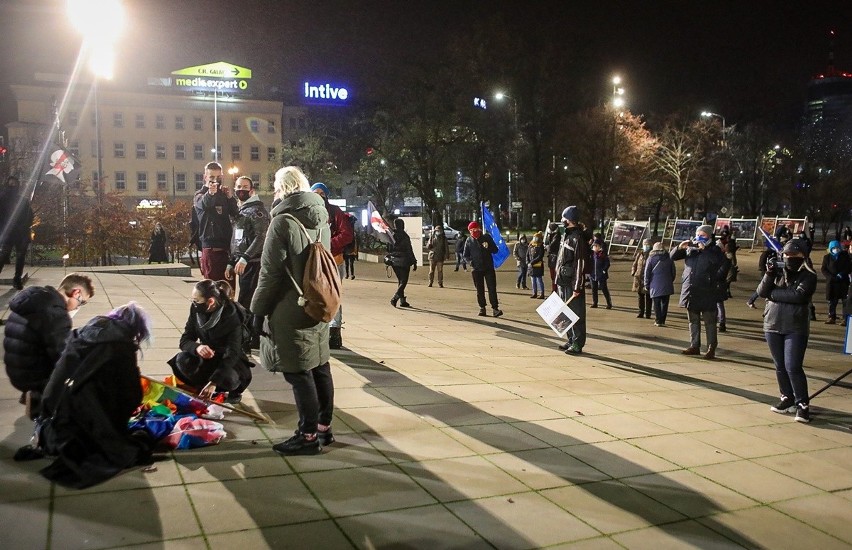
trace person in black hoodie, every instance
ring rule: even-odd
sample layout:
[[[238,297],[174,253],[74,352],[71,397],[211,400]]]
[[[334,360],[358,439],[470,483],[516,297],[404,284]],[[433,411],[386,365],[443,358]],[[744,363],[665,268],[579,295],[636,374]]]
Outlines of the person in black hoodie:
[[[237,201],[228,187],[223,185],[223,174],[221,164],[212,161],[205,166],[204,178],[205,184],[195,195],[193,201],[193,211],[198,223],[198,240],[201,252],[200,266],[203,277],[215,280],[224,280],[229,256],[229,249],[233,233],[231,219],[239,214]]]
[[[243,392],[251,382],[252,376],[249,369],[252,365],[243,351],[243,325],[247,312],[230,298],[231,288],[227,282],[205,279],[196,284],[192,294],[192,306],[179,344],[182,351],[168,361],[176,377],[182,382],[198,390],[201,397],[209,399],[217,392],[228,392],[227,403],[239,403]]]
[[[405,221],[399,217],[394,220],[394,229],[393,234],[394,244],[389,245],[389,254],[392,264],[392,268],[396,276],[398,283],[397,289],[390,301],[391,305],[396,307],[398,302],[400,307],[407,308],[411,307],[406,298],[405,291],[409,278],[412,267],[415,272],[417,268],[417,261],[413,251],[410,237],[405,231]]]
[[[809,304],[816,289],[817,277],[807,261],[807,251],[805,243],[798,239],[791,239],[783,248],[784,267],[767,264],[767,271],[756,289],[759,295],[767,300],[764,312],[764,327],[765,337],[774,362],[781,398],[778,404],[771,407],[772,411],[784,414],[794,412],[796,421],[806,423],[810,421],[809,400],[807,381],[803,368],[803,361],[809,338]]]
[[[470,236],[466,242],[463,254],[467,262],[471,264],[472,270],[472,276],[476,290],[479,308],[479,316],[486,316],[486,310],[485,287],[487,286],[489,300],[494,317],[498,317],[504,314],[499,308],[496,286],[496,274],[494,264],[493,255],[498,253],[498,247],[490,234],[484,233],[477,222],[473,221],[468,225]]]
[[[150,324],[147,315],[136,303],[131,302],[103,316],[96,316],[83,327],[74,331],[45,389],[42,414],[36,422],[34,444],[18,450],[14,460],[29,460],[45,456],[57,457],[55,461],[40,472],[44,477],[61,485],[81,489],[107,480],[126,468],[149,462],[155,441],[143,431],[130,433],[128,420],[140,405],[143,396],[136,352],[150,334]]]
[[[16,254],[16,261],[13,282],[13,287],[18,290],[24,289],[22,280],[26,254],[31,240],[31,230],[33,222],[33,213],[28,195],[20,187],[18,178],[14,176],[8,176],[5,187],[0,194],[0,272],[8,262],[13,248]]]
[[[26,288],[13,297],[9,304],[10,314],[6,321],[4,343],[6,372],[13,386],[22,393],[20,402],[27,405],[27,412],[33,419],[38,413],[42,393],[64,348],[72,327],[71,318],[96,292],[89,276],[73,273],[66,276],[55,289],[50,286],[34,286]]]

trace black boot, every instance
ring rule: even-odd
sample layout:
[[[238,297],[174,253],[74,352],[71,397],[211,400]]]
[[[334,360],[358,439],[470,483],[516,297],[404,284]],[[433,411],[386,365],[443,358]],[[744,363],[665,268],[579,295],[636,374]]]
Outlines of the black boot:
[[[330,327],[329,332],[329,347],[332,349],[340,349],[342,346],[342,336],[340,327]]]

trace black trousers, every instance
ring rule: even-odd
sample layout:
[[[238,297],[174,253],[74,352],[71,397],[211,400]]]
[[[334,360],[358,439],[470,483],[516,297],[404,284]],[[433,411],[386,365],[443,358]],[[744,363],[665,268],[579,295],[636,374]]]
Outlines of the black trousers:
[[[250,311],[250,307],[253,296],[258,284],[260,269],[260,261],[256,262],[249,262],[246,266],[244,271],[239,277],[239,288],[238,303],[244,307],[248,311]]]
[[[12,250],[14,249],[16,255],[16,259],[14,281],[20,282],[22,277],[25,264],[26,255],[29,245],[29,241],[20,241],[16,242],[11,242],[0,244],[0,272],[3,268],[9,262]]]
[[[652,313],[652,301],[649,293],[642,293],[637,293],[638,297],[639,314],[646,317],[650,317]]]
[[[395,267],[394,265],[393,270],[398,281],[398,287],[393,297],[405,301],[405,290],[409,280],[411,266],[403,267]]]
[[[567,332],[568,341],[572,344],[582,349],[585,345],[587,337],[586,324],[586,314],[585,291],[583,291],[575,298],[571,299],[567,305],[579,318],[572,328]],[[567,291],[567,296],[569,297],[574,293],[571,291]]]
[[[334,388],[330,364],[327,362],[309,371],[294,373],[284,373],[285,380],[293,387],[295,401],[299,416],[298,428],[301,433],[308,434],[313,434],[317,432],[317,424],[322,424],[330,427],[333,417]]]
[[[493,309],[498,309],[498,298],[496,288],[496,273],[494,270],[484,271],[472,270],[472,276],[476,291],[478,304],[480,308],[486,308],[485,289],[487,285],[488,295],[488,299]]]

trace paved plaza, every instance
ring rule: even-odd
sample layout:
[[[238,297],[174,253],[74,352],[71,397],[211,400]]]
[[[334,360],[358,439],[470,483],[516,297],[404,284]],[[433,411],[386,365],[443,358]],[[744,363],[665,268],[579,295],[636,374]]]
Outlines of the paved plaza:
[[[744,302],[756,284],[757,254],[740,253],[741,277],[728,304],[728,332],[721,335],[716,361],[680,355],[689,342],[685,315],[674,300],[666,328],[636,317],[636,296],[630,291],[628,259],[614,258],[610,281],[615,309],[588,309],[589,340],[581,357],[568,356],[555,349],[560,342],[534,311],[539,302],[515,287],[513,270],[507,266],[498,275],[503,318],[479,317],[469,273],[448,271],[444,288],[426,286],[426,268],[414,272],[407,296],[414,309],[393,309],[389,303],[396,286],[382,265],[357,262],[357,279],[344,281],[344,349],[333,353],[332,365],[336,389],[335,442],[318,456],[283,458],[270,448],[293,433],[297,417],[289,384],[258,366],[242,404],[270,417],[265,425],[232,414],[224,421],[229,436],[217,446],[165,454],[153,473],[134,469],[100,485],[79,492],[52,485],[36,473],[47,461],[13,463],[14,450],[30,441],[31,426],[3,369],[0,393],[0,546],[7,549],[70,548],[400,548],[820,548],[852,548],[852,384],[835,385],[812,402],[813,422],[806,426],[768,409],[778,399],[775,375],[762,334],[761,309],[747,309]],[[98,293],[74,320],[75,326],[130,300],[139,301],[153,316],[155,339],[140,363],[144,374],[159,377],[171,373],[165,361],[175,353],[189,307],[193,277],[118,274],[93,273]],[[850,368],[850,358],[841,354],[844,328],[824,325],[825,305],[818,301],[819,322],[814,323],[806,361],[811,393]],[[30,268],[32,285],[57,284],[65,272],[62,268]],[[14,291],[0,285],[0,317]]]

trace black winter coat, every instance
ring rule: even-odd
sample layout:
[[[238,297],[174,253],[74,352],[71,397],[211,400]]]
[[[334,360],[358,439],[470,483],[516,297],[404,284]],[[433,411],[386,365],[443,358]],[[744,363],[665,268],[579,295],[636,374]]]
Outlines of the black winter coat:
[[[682,274],[682,285],[680,297],[680,306],[693,311],[710,311],[716,309],[716,304],[727,299],[727,285],[726,280],[730,266],[730,262],[720,248],[714,244],[707,244],[703,250],[696,247],[690,247],[686,249],[676,248],[671,252],[671,260],[676,261],[685,258],[685,267]]]
[[[850,284],[849,276],[852,269],[852,260],[847,252],[841,251],[836,259],[829,254],[824,256],[821,268],[821,272],[826,281],[825,290],[826,300],[843,300],[847,296]]]
[[[0,219],[2,223],[0,227],[0,232],[3,236],[3,243],[15,244],[22,243],[27,243],[31,241],[31,230],[33,222],[33,213],[29,200],[20,200],[22,191],[20,187],[7,187],[0,192]]]
[[[49,286],[44,287],[28,287],[14,296],[9,304],[10,314],[6,322],[4,343],[6,371],[13,386],[20,391],[43,391],[64,348],[72,326],[65,300],[60,292]]]
[[[45,477],[62,485],[78,488],[84,488],[105,481],[124,469],[146,461],[150,456],[152,441],[148,438],[131,437],[127,422],[141,402],[143,396],[137,360],[137,348],[129,331],[113,319],[98,316],[80,329],[74,331],[45,390],[41,418],[36,422],[39,445],[47,454],[59,457],[41,472]]]
[[[494,264],[493,255],[498,253],[498,247],[490,234],[483,232],[478,239],[474,239],[473,236],[469,237],[466,242],[463,254],[466,261],[471,264],[474,271],[481,271],[486,272],[495,270]]]
[[[220,248],[229,251],[232,235],[231,216],[236,217],[238,213],[237,201],[235,197],[228,198],[222,190],[212,195],[204,188],[194,196],[193,207],[198,220],[198,238],[202,248]]]
[[[394,244],[388,246],[390,256],[393,258],[393,267],[410,267],[417,264],[417,260],[413,250],[411,240],[408,234],[403,230],[395,230],[393,232]]]
[[[810,313],[809,304],[816,289],[817,275],[803,266],[798,272],[791,273],[785,268],[781,274],[774,271],[765,274],[757,288],[757,292],[760,297],[767,299],[764,311],[764,332],[769,332],[783,334],[809,334]]]

